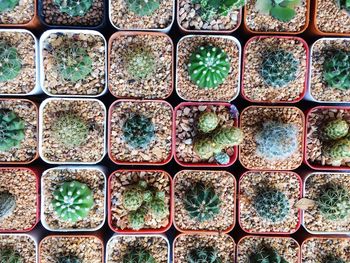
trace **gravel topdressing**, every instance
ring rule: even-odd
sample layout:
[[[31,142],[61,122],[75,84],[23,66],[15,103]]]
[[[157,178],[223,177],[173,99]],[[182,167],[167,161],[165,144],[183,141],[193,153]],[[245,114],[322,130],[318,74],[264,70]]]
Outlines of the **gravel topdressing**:
[[[0,20],[0,24],[26,24],[30,22],[34,17],[35,10],[36,6],[36,4],[34,0],[19,0],[18,4],[13,10],[2,13],[1,12]]]
[[[36,257],[37,257],[36,252],[36,246],[35,242],[31,237],[24,235],[9,235],[5,234],[7,235],[0,235],[0,250],[4,248],[8,249],[12,249],[17,252],[18,252],[21,257],[26,261],[23,262],[28,263],[35,263],[37,262]]]

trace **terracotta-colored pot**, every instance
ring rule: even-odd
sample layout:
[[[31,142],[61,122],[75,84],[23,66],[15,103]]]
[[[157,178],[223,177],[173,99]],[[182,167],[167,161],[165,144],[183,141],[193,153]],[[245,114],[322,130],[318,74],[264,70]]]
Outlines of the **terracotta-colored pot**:
[[[24,24],[0,24],[0,27],[15,28],[20,28],[33,29],[37,29],[41,27],[41,26],[38,14],[38,4],[37,0],[33,0],[34,2],[34,13],[32,19],[28,22]]]

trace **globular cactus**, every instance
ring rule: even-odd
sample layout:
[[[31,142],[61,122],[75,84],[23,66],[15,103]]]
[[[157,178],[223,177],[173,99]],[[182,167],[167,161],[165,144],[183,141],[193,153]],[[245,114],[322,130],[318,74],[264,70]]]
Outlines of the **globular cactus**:
[[[318,199],[316,202],[321,213],[327,220],[341,220],[349,218],[350,212],[350,195],[348,190],[339,185],[331,184],[326,186],[322,190]]]
[[[19,1],[19,0],[0,0],[0,14],[3,13],[10,11],[12,11],[17,5],[18,7]],[[0,60],[1,62],[1,58]]]
[[[211,138],[209,138],[203,137],[205,138],[200,138],[195,140],[193,147],[194,152],[202,159],[208,159],[212,157],[214,153],[215,148],[215,144],[213,142]]]
[[[5,82],[10,81],[16,78],[19,74],[21,70],[22,66],[22,61],[19,56],[16,48],[10,46],[6,43],[4,42],[0,42],[0,82]],[[0,11],[1,9],[1,0],[0,1]]]
[[[282,192],[276,189],[261,189],[257,195],[254,199],[253,204],[255,209],[260,217],[273,223],[280,222],[284,220],[288,215],[290,211],[290,205],[287,196]]]
[[[156,59],[154,55],[151,50],[146,49],[144,47],[140,48],[133,48],[126,56],[125,62],[126,68],[127,71],[131,78],[138,80],[144,80],[148,79],[153,76],[156,71]]]
[[[188,67],[188,71],[190,79],[197,86],[201,89],[217,89],[219,85],[223,83],[227,77],[229,73],[230,69],[230,62],[228,57],[225,51],[218,47],[209,45],[207,46],[201,46],[194,52],[190,55]]]
[[[25,123],[15,112],[7,110],[0,110],[0,151],[5,152],[13,148],[18,148],[25,137]]]
[[[223,262],[219,255],[218,251],[215,248],[211,247],[200,247],[190,250],[190,251],[187,256],[187,263],[221,263]]]
[[[90,75],[93,70],[92,60],[84,47],[82,47],[80,42],[75,42],[70,44],[63,46],[54,51],[55,64],[59,75],[64,81],[75,83],[82,80],[86,79]]]
[[[94,204],[94,200],[93,193],[87,185],[83,183],[76,181],[63,182],[53,193],[52,205],[57,215],[61,220],[71,222],[76,222],[81,220],[87,217]]]
[[[278,20],[282,22],[288,22],[292,20],[294,18],[296,14],[295,7],[299,6],[301,4],[301,0],[257,0],[255,3],[255,10],[264,15],[269,15]]]
[[[153,200],[149,202],[148,206],[149,212],[154,218],[160,220],[168,216],[169,215],[169,211],[168,207],[165,202],[165,195],[163,192],[160,194],[158,193],[156,197]]]
[[[347,135],[349,131],[349,125],[347,122],[347,121],[340,119],[337,119],[327,122],[323,129],[324,134],[327,139],[333,140],[337,140],[347,136]]]
[[[0,192],[0,219],[6,218],[7,217],[12,214],[14,210],[16,207],[16,201],[15,196],[10,193],[6,191],[2,192]]]
[[[151,200],[152,198],[151,194],[147,190],[146,192],[147,184],[145,181],[141,180],[136,184],[130,185],[123,191],[122,196],[122,201],[123,207],[127,210],[132,211],[136,210],[141,207],[145,199],[145,195],[147,200]]]
[[[213,142],[221,148],[221,149],[238,145],[243,141],[243,135],[242,131],[239,128],[231,126],[229,127],[222,127],[217,131],[213,134]]]
[[[192,186],[186,191],[183,202],[184,202],[184,206],[190,217],[200,222],[209,221],[213,219],[217,215],[220,213],[221,201],[219,197],[216,193],[213,187],[206,185],[202,182],[198,182],[193,186]]]
[[[52,1],[57,5],[60,11],[61,12],[67,14],[72,17],[83,16],[90,10],[92,6],[93,0],[56,0]]]
[[[139,16],[149,16],[153,14],[159,7],[160,5],[159,0],[127,0],[126,2],[129,10]]]
[[[216,129],[219,123],[219,118],[215,112],[211,112],[207,111],[206,112],[202,112],[199,116],[198,121],[198,130],[204,133],[208,133]]]
[[[278,252],[277,250],[267,245],[263,244],[261,244],[259,248],[256,251],[249,255],[249,263],[288,263]]]
[[[293,124],[286,123],[274,121],[265,121],[262,128],[256,135],[255,138],[257,145],[256,151],[258,155],[267,160],[275,161],[276,160],[284,160],[293,155],[297,151],[298,147],[298,131],[297,127]]]
[[[149,251],[143,248],[139,247],[135,247],[126,252],[124,256],[123,257],[123,263],[156,263],[156,261]]]
[[[338,257],[334,255],[327,255],[322,263],[347,263],[344,260],[339,257]]]
[[[285,50],[273,50],[266,53],[263,58],[260,69],[260,74],[264,81],[268,86],[277,87],[284,87],[296,79],[299,69],[299,62],[292,53]]]
[[[350,14],[350,0],[336,0],[336,3],[339,9],[344,10],[349,16]]]
[[[224,165],[229,163],[230,161],[230,157],[227,153],[223,152],[221,152],[219,153],[214,155],[214,157],[217,163]]]
[[[78,116],[68,112],[60,115],[58,117],[53,124],[52,129],[52,133],[54,138],[61,144],[69,148],[77,147],[85,144],[88,138],[89,131],[89,127],[87,123],[82,119]]]
[[[56,263],[82,263],[82,260],[81,260],[77,257],[73,255],[66,255],[68,256],[63,256],[59,257]]]
[[[342,90],[346,90],[350,89],[350,52],[339,50],[330,55],[327,59],[326,57],[323,67],[323,77],[326,83],[329,87],[338,89]]]
[[[1,248],[0,251],[0,263],[24,263],[25,261],[18,252],[12,249],[6,248]]]
[[[135,149],[143,149],[148,147],[151,142],[155,139],[155,127],[151,119],[143,115],[133,114],[124,123],[122,128],[124,141],[131,147]]]
[[[147,213],[147,210],[143,207],[142,207],[137,210],[133,211],[130,211],[128,215],[128,220],[130,225],[133,230],[139,230],[143,228],[145,223],[145,217]]]
[[[325,147],[324,151],[326,156],[334,160],[339,160],[346,159],[350,158],[350,139],[346,138],[345,138],[334,142],[329,145],[325,146]]]

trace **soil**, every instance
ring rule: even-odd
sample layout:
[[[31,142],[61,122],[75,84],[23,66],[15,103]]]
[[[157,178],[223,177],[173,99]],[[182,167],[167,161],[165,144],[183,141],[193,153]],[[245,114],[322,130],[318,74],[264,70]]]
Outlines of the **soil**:
[[[13,10],[2,13],[1,12],[0,20],[0,24],[26,24],[30,22],[34,17],[35,9],[36,8],[34,0],[20,0],[18,4]]]
[[[30,237],[26,235],[11,235],[5,234],[7,235],[0,235],[0,249],[6,248],[13,249],[18,252],[23,259],[25,259],[25,263],[35,263],[37,262],[36,257],[36,245],[34,240]]]

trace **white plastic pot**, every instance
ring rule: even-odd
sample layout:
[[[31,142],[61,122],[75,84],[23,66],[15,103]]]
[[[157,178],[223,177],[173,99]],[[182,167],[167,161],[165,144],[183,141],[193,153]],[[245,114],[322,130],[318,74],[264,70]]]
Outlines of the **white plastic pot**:
[[[29,234],[0,234],[0,236],[24,236],[28,237],[32,240],[35,245],[35,253],[36,257],[35,262],[38,263],[38,246],[39,238],[38,236],[34,234],[35,235]],[[23,259],[26,260],[23,262],[27,262],[27,259]]]

